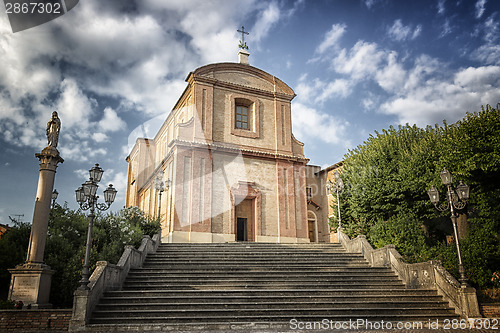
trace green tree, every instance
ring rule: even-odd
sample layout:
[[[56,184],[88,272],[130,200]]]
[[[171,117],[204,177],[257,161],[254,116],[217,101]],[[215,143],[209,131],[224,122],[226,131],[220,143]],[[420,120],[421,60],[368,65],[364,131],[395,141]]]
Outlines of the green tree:
[[[392,243],[403,255],[407,261],[414,262],[440,258],[452,272],[458,272],[454,245],[446,246],[444,236],[451,231],[449,212],[438,212],[431,204],[426,193],[431,184],[439,188],[443,196],[446,192],[437,174],[445,167],[452,171],[455,181],[462,180],[471,186],[471,197],[468,205],[469,215],[469,232],[463,243],[464,260],[469,277],[476,286],[485,287],[490,284],[492,272],[500,270],[500,250],[498,234],[500,223],[500,187],[500,111],[488,105],[479,112],[469,113],[455,124],[422,128],[407,125],[376,132],[362,144],[346,154],[342,176],[346,187],[341,199],[343,211],[343,226],[350,237],[364,233],[374,246],[379,247]]]
[[[69,209],[66,205],[62,206],[56,204],[50,213],[47,241],[45,251],[45,263],[56,271],[52,278],[50,301],[56,307],[72,307],[73,293],[79,285],[83,263],[88,225],[88,218],[82,211]],[[152,235],[160,231],[160,220],[149,217],[137,207],[122,209],[119,213],[98,214],[94,220],[93,233],[93,239],[90,256],[90,272],[94,270],[97,261],[102,260],[117,263],[124,250],[125,245],[139,246],[144,234]],[[16,226],[0,239],[0,282],[2,298],[6,298],[10,280],[10,273],[6,270],[24,262],[30,234],[30,224],[24,223]]]
[[[8,271],[8,269],[12,268],[24,262],[26,258],[29,239],[31,230],[31,226],[29,223],[21,222],[14,222],[14,226],[5,234],[0,239],[0,299],[6,299],[8,295],[8,291],[11,279],[11,275]]]

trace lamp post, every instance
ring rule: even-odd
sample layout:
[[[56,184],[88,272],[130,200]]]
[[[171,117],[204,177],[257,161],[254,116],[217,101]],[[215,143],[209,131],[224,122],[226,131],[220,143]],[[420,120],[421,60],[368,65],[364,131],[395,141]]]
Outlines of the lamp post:
[[[54,208],[55,202],[58,196],[58,193],[56,189],[54,189],[52,193],[51,200],[52,198],[52,209]]]
[[[335,189],[337,199],[338,213],[338,219],[339,223],[338,224],[338,228],[341,228],[341,221],[340,200],[340,194],[343,190],[344,189],[344,185],[343,181],[340,177],[338,170],[335,170],[334,174],[335,184],[330,181],[328,182],[327,187],[327,188],[330,193],[332,189]]]
[[[85,254],[84,265],[82,273],[82,279],[79,281],[80,285],[79,290],[88,290],[89,276],[89,266],[90,252],[92,240],[92,232],[93,222],[95,215],[95,207],[99,210],[104,211],[108,209],[115,199],[117,191],[113,187],[111,183],[104,191],[104,197],[105,203],[98,203],[96,199],[100,198],[96,195],[99,181],[100,181],[104,171],[99,167],[99,163],[95,165],[89,172],[90,176],[89,180],[84,183],[75,191],[76,195],[76,200],[79,204],[82,210],[90,210],[88,217],[89,222]]]
[[[161,200],[162,192],[169,189],[171,180],[169,178],[165,183],[163,180],[164,174],[161,170],[155,179],[155,189],[160,192],[159,193],[158,212],[158,217],[162,216],[161,215]]]
[[[440,174],[442,182],[447,188],[447,200],[439,205],[438,206],[439,198],[439,191],[433,186],[427,191],[431,202],[438,211],[445,211],[450,209],[455,241],[459,263],[460,280],[462,288],[468,287],[468,280],[466,276],[461,254],[460,245],[457,228],[457,216],[455,210],[461,210],[465,208],[469,195],[470,188],[461,181],[457,187],[453,189],[452,176],[451,174],[445,167]]]

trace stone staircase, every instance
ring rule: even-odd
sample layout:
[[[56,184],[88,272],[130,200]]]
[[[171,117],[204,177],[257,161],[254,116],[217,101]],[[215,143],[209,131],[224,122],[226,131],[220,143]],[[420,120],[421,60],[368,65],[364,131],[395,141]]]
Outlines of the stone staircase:
[[[291,320],[298,322],[319,322],[325,319],[337,322],[362,319],[369,321],[418,321],[426,323],[431,319],[459,318],[435,290],[408,290],[391,269],[370,267],[362,255],[346,253],[339,244],[314,244],[216,243],[212,244],[161,244],[156,253],[148,256],[142,268],[131,270],[121,290],[106,292],[93,312],[91,322],[87,327],[89,331],[166,330],[215,330],[239,328],[256,329],[282,328],[289,329]]]

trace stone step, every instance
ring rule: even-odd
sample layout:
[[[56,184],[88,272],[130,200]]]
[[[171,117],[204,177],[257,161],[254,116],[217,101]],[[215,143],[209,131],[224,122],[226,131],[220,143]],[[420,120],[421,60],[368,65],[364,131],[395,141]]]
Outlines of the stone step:
[[[387,274],[394,275],[394,272],[388,268],[378,268],[366,266],[359,267],[353,266],[351,267],[332,267],[324,269],[309,269],[305,271],[302,269],[271,270],[267,269],[265,272],[266,276],[283,276],[284,274],[292,276],[295,275],[314,274],[318,276],[345,275],[355,274],[362,275],[367,275],[376,277],[380,274]],[[143,275],[154,275],[177,276],[195,276],[200,274],[204,276],[221,275],[230,277],[233,276],[250,276],[255,275],[262,276],[262,272],[245,269],[238,270],[237,268],[229,270],[214,269],[190,270],[189,271],[183,270],[164,269],[160,266],[153,268],[144,267],[140,269],[131,269],[128,276]]]
[[[232,290],[236,289],[249,290],[274,290],[282,288],[304,289],[309,291],[314,290],[323,290],[329,286],[327,284],[323,284],[304,286],[300,284],[278,284],[274,285],[252,284],[218,284],[196,285],[195,284],[189,285],[174,285],[168,284],[158,285],[139,284],[135,285],[127,285],[125,290],[191,290],[195,289],[200,290]],[[388,287],[405,289],[397,284],[390,284],[392,283],[374,285],[372,284],[355,283],[348,287],[341,286],[332,286],[331,290],[335,290],[336,287],[340,290],[363,289],[377,289],[382,290]]]
[[[308,300],[298,301],[263,301],[249,300],[246,302],[235,302],[231,303],[215,302],[137,302],[128,304],[122,303],[110,303],[112,302],[101,303],[96,309],[102,311],[111,310],[115,311],[120,310],[140,310],[146,308],[152,310],[175,309],[184,310],[206,308],[224,310],[234,310],[251,308],[270,309],[276,310],[285,309],[314,308],[326,309],[359,308],[373,308],[382,309],[398,307],[409,308],[433,308],[442,309],[447,307],[447,302],[441,301],[421,301],[417,300],[399,301],[378,300],[374,301],[359,300],[355,301],[338,301],[334,299],[324,300]]]
[[[246,295],[206,295],[202,298],[197,295],[184,295],[180,293],[173,295],[166,293],[159,295],[150,296],[146,295],[139,297],[125,295],[109,296],[105,296],[101,298],[101,304],[131,305],[135,303],[146,304],[154,304],[158,303],[167,304],[207,304],[213,306],[217,304],[226,305],[230,305],[236,303],[284,303],[299,304],[312,302],[333,304],[331,303],[346,304],[387,302],[392,304],[405,303],[426,303],[430,302],[437,304],[448,304],[434,291],[417,295],[405,293],[404,291],[394,292],[390,295],[380,294],[356,295],[337,295],[333,296],[329,295],[264,295],[260,294]],[[414,296],[420,296],[423,298],[418,298]]]
[[[104,294],[92,315],[90,331],[141,330],[145,329],[178,331],[191,327],[200,330],[242,327],[254,327],[259,324],[290,329],[290,319],[307,321],[364,319],[393,321],[414,320],[426,321],[437,318],[459,318],[438,293],[432,289],[415,290],[406,288],[393,271],[386,267],[373,268],[361,254],[349,254],[338,244],[276,244],[254,243],[227,243],[223,244],[162,244],[156,253],[148,256],[142,268],[131,269],[121,290],[109,291]]]
[[[137,298],[150,297],[196,297],[200,298],[229,296],[238,297],[309,297],[313,298],[322,297],[341,297],[354,296],[365,297],[374,296],[378,297],[385,295],[392,297],[403,296],[425,297],[437,295],[436,291],[431,289],[421,290],[413,290],[405,289],[403,285],[396,288],[370,289],[364,288],[356,288],[348,289],[344,288],[332,289],[264,289],[256,291],[252,290],[242,289],[212,290],[174,290],[123,290],[109,291],[105,293],[104,297],[133,297]]]
[[[159,247],[156,254],[179,253],[206,253],[229,254],[243,254],[247,253],[268,254],[274,253],[289,254],[298,254],[302,253],[313,254],[348,254],[343,248],[283,248],[279,247],[251,248],[227,248],[223,247],[219,248],[208,248],[210,247],[191,247],[165,248]]]
[[[177,257],[173,256],[159,256],[157,257],[148,257],[145,262],[147,263],[164,262],[223,262],[246,263],[257,263],[266,262],[270,263],[279,262],[300,263],[304,262],[319,263],[323,263],[354,262],[366,262],[366,259],[361,257],[340,257],[336,258],[317,256],[275,256],[259,257],[243,256],[239,257],[235,256],[194,256],[190,257],[186,256],[181,256]]]
[[[344,264],[367,264],[366,260],[364,259],[345,258],[333,260],[310,259],[306,258],[268,258],[259,260],[251,258],[149,258],[145,261],[144,265],[163,264],[195,264],[214,265],[227,264],[250,265],[273,265],[278,264],[301,265],[305,264],[309,265],[326,266]]]
[[[285,275],[272,277],[255,275],[251,276],[229,277],[224,277],[223,275],[213,276],[195,276],[167,277],[160,275],[144,275],[142,276],[130,276],[127,278],[127,282],[134,283],[142,282],[147,283],[175,283],[179,284],[188,283],[219,283],[223,282],[230,283],[239,283],[243,282],[250,283],[258,282],[263,283],[286,282],[317,283],[315,282],[326,283],[348,283],[354,281],[358,281],[362,282],[369,281],[377,281],[377,278],[381,278],[383,281],[400,282],[399,278],[394,275],[390,276],[388,275],[368,276],[364,275],[338,276],[333,275],[327,276],[304,275],[300,276],[289,276]]]
[[[343,332],[348,330],[355,332],[365,331],[374,332],[384,332],[380,328],[380,324],[383,323],[385,328],[390,324],[393,329],[400,325],[407,325],[408,330],[400,332],[405,332],[409,330],[428,332],[422,329],[428,328],[432,319],[433,324],[438,319],[441,325],[445,319],[450,319],[450,315],[435,316],[435,318],[430,318],[426,316],[416,315],[396,315],[392,318],[388,318],[383,316],[371,315],[362,318],[360,322],[352,318],[344,318],[332,316],[328,318],[313,317],[303,318],[295,318],[288,320],[282,320],[278,319],[264,322],[258,319],[254,320],[239,321],[231,320],[207,322],[200,320],[184,323],[166,323],[162,322],[160,317],[157,322],[152,320],[143,322],[137,321],[133,323],[111,322],[87,325],[84,332],[100,333],[136,331],[143,331],[156,332],[160,331],[181,332],[231,332],[235,331],[246,332],[303,332],[296,326],[292,326],[291,320],[295,320],[294,325],[300,322],[304,324],[315,325],[321,329],[308,329],[307,332]],[[341,327],[347,327],[344,331]]]
[[[203,310],[198,309],[181,311],[182,310],[146,310],[142,311],[138,310],[122,311],[95,311],[92,319],[92,323],[135,323],[139,322],[152,323],[179,323],[208,322],[268,322],[277,321],[288,322],[292,319],[302,320],[306,321],[327,319],[346,320],[354,318],[385,318],[389,320],[416,318],[420,318],[426,320],[437,318],[458,318],[451,310],[437,310],[434,308],[414,308],[395,307],[383,309],[369,308],[348,309],[350,308],[334,309],[305,308],[300,310],[292,309],[273,310],[267,309],[218,310],[205,309]]]
[[[364,257],[359,254],[350,254],[338,251],[321,251],[293,250],[295,251],[287,250],[273,250],[268,251],[246,250],[233,251],[225,250],[217,251],[203,250],[191,251],[187,250],[178,250],[158,251],[152,256],[170,256],[174,255],[179,256],[228,256],[236,256],[240,257],[247,256],[258,256],[262,257],[273,256],[313,256],[336,257],[348,256],[357,257]]]
[[[432,315],[437,313],[444,314],[454,314],[453,309],[437,309],[434,307],[418,307],[418,308],[399,306],[392,306],[394,307],[380,308],[367,307],[353,308],[344,307],[334,308],[308,308],[306,307],[298,309],[294,308],[290,309],[263,309],[259,307],[255,308],[235,309],[225,309],[191,308],[183,310],[179,309],[151,309],[151,308],[140,310],[97,310],[93,312],[94,318],[107,317],[124,318],[122,319],[135,318],[162,317],[169,319],[173,317],[194,319],[195,318],[210,318],[208,317],[232,319],[236,316],[254,316],[264,318],[270,316],[281,316],[291,318],[299,317],[309,313],[313,313],[317,316],[342,315],[357,317],[370,314],[374,315],[394,313],[395,314],[402,314],[407,313]]]
[[[170,263],[166,262],[162,263],[150,263],[146,262],[143,267],[146,268],[153,268],[160,267],[163,269],[190,270],[208,269],[212,270],[216,268],[220,270],[224,269],[227,270],[257,270],[261,271],[265,269],[273,271],[280,270],[284,271],[289,270],[303,269],[306,270],[328,270],[332,268],[343,267],[369,267],[368,263],[359,262],[359,263],[354,262],[338,263],[322,263],[318,264],[310,263],[293,264],[279,263],[252,263],[254,264],[246,263],[226,263],[228,262],[212,263],[207,262],[191,263],[187,262],[183,263]]]
[[[158,246],[162,249],[167,248],[194,248],[198,247],[207,248],[283,248],[309,248],[313,249],[330,248],[338,248],[343,249],[343,246],[339,243],[276,243],[254,242],[243,242],[237,241],[239,242],[215,243],[163,243]]]
[[[148,255],[147,260],[162,259],[167,259],[177,260],[182,259],[186,260],[190,259],[199,259],[208,260],[212,259],[225,260],[292,260],[300,259],[323,260],[366,260],[362,255],[347,255],[338,253],[332,254],[309,254],[311,253],[303,254],[287,253],[286,255],[279,253],[268,253],[270,254],[252,253],[229,254],[225,253],[217,254],[212,253],[194,254],[183,254],[176,252],[172,253]]]
[[[404,288],[399,281],[351,281],[347,287],[344,282],[316,282],[313,284],[308,285],[298,282],[273,282],[269,283],[255,282],[252,283],[244,281],[236,282],[221,282],[217,283],[209,281],[206,283],[197,283],[193,282],[181,284],[170,282],[144,282],[138,283],[126,282],[124,286],[124,290],[133,289],[155,290],[188,289],[198,289],[202,290],[217,289],[256,289],[257,291],[261,289],[281,289],[285,288],[300,289],[356,289],[371,288],[369,289],[390,287],[393,288]]]

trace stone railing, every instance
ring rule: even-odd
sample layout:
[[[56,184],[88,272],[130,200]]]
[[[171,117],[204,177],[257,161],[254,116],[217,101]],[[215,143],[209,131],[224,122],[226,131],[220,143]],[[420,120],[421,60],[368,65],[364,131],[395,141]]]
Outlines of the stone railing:
[[[461,287],[460,283],[448,272],[443,267],[440,261],[431,261],[420,263],[410,264],[403,262],[402,257],[392,244],[379,249],[373,249],[363,234],[351,240],[346,234],[339,230],[338,232],[339,242],[343,245],[347,252],[354,253],[361,253],[365,257],[372,267],[389,267],[393,269],[408,289],[413,289],[436,288],[439,294],[443,296],[455,310],[456,313],[466,318],[479,318],[481,317],[475,289],[471,287]]]
[[[155,234],[152,239],[150,236],[144,236],[138,250],[130,246],[126,246],[124,251],[119,261],[116,265],[103,261],[99,261],[89,280],[89,290],[76,290],[74,294],[73,309],[72,316],[69,326],[69,331],[81,331],[85,330],[85,326],[89,321],[91,314],[105,291],[120,289],[131,267],[132,268],[141,267],[148,253],[154,253],[160,243],[160,234]]]

